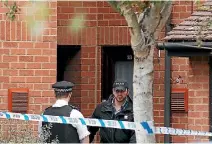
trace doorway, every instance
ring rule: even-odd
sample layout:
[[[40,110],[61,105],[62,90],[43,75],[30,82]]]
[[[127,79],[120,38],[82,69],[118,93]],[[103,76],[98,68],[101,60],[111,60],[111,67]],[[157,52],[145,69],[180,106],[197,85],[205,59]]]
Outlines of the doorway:
[[[113,82],[117,79],[124,79],[128,81],[130,92],[130,96],[132,96],[133,92],[132,86],[133,80],[133,52],[130,46],[104,46],[102,49],[102,98],[101,96],[102,101],[105,100],[107,100],[112,92],[112,88]]]
[[[73,94],[70,101],[71,101],[71,104],[79,108],[80,110],[81,98],[81,92],[79,87],[76,86],[80,84],[81,73],[80,72],[81,69],[80,64],[81,55],[80,46],[66,45],[58,45],[57,54],[57,81],[61,81],[66,80],[64,81],[69,81],[75,84],[75,85],[73,88]]]
[[[78,57],[80,50],[80,46],[64,45],[58,45],[57,50],[57,81],[61,81],[65,80],[65,70],[66,72],[68,68],[69,71],[74,71],[76,69],[75,66],[76,64],[77,66],[77,59],[79,60],[78,62],[80,63],[80,57]],[[71,81],[69,77],[68,79]]]

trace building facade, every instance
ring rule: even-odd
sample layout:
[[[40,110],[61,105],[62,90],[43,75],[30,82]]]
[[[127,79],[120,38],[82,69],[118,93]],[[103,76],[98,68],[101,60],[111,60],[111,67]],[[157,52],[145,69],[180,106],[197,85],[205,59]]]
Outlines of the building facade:
[[[5,14],[9,9],[0,1],[0,102],[0,110],[8,110],[15,106],[14,101],[8,99],[9,91],[13,88],[24,89],[28,89],[27,110],[28,113],[40,114],[44,109],[53,103],[54,99],[54,94],[51,86],[54,82],[62,80],[68,80],[76,84],[73,92],[72,103],[80,108],[83,114],[87,117],[91,115],[96,105],[108,97],[112,90],[112,84],[115,78],[120,77],[124,77],[132,82],[133,55],[130,46],[130,37],[126,23],[124,18],[110,7],[107,2],[95,1],[96,2],[84,1],[68,1],[46,2],[47,6],[50,11],[45,22],[38,15],[33,15],[33,20],[44,24],[44,32],[40,35],[32,36],[29,32],[29,27],[24,13],[26,9],[28,15],[32,9],[40,5],[34,2],[33,4],[28,2],[18,1],[17,6],[22,10],[17,13],[14,21],[9,21]],[[175,128],[182,128],[194,130],[209,131],[209,75],[209,57],[196,57],[182,58],[176,57],[172,58],[172,78],[170,81],[172,84],[172,88],[182,88],[188,90],[187,112],[176,112],[172,111],[171,126]],[[165,69],[164,62],[165,55],[164,51],[159,51],[155,48],[154,71],[154,118],[156,126],[164,126],[164,74]],[[173,7],[170,21],[170,25],[174,27],[192,14],[196,8],[195,4],[191,1],[175,1]],[[77,32],[70,31],[70,20],[77,16],[85,16],[85,27]],[[208,141],[208,137],[182,136],[172,136],[172,142],[187,142]],[[157,142],[163,142],[163,135],[157,135]],[[165,36],[165,28],[161,33],[160,39],[162,40]],[[33,130],[37,129],[36,123]]]

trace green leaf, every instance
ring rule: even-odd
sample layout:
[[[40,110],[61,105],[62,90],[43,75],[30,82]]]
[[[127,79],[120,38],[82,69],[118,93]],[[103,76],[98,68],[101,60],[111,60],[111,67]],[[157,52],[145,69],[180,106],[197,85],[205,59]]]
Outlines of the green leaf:
[[[17,10],[17,6],[15,2],[14,3],[12,7],[12,10],[15,11]]]
[[[15,15],[12,15],[11,18],[12,21],[16,20],[15,19]]]

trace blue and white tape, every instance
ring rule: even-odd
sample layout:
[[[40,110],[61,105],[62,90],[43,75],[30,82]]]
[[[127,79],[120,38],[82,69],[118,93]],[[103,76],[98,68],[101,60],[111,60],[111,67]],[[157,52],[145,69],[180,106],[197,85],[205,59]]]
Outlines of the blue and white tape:
[[[181,129],[178,129],[166,127],[154,127],[152,121],[143,122],[137,123],[139,122],[129,122],[125,121],[109,120],[98,119],[86,118],[75,118],[60,116],[41,115],[33,114],[24,114],[18,113],[4,112],[0,112],[0,118],[7,119],[13,119],[29,121],[39,121],[56,123],[71,124],[75,124],[91,126],[100,127],[114,128],[123,129],[129,129],[134,130],[139,129],[143,130],[148,134],[161,134],[180,135],[189,135],[208,136],[212,136],[212,133],[210,132],[197,131]]]

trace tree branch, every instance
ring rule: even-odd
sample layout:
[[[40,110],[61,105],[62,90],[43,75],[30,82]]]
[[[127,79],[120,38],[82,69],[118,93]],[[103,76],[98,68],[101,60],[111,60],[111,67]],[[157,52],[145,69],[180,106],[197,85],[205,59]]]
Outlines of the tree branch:
[[[133,50],[136,50],[141,47],[142,44],[144,44],[144,38],[143,33],[140,28],[139,25],[138,20],[136,15],[132,9],[130,5],[123,3],[125,2],[119,2],[119,5],[121,12],[123,15],[124,16],[129,28],[131,37],[131,45]]]
[[[146,29],[147,33],[148,31],[149,36],[153,36],[153,39],[157,39],[160,31],[161,31],[165,24],[171,12],[172,8],[172,1],[164,1],[159,3],[159,2],[152,4],[151,8],[149,8],[146,10],[146,14],[142,18],[138,19],[140,20],[139,23],[142,28],[142,29]]]
[[[109,4],[117,10],[124,16],[129,28],[130,33],[131,37],[131,45],[135,55],[135,53],[137,53],[137,57],[142,57],[142,53],[152,45],[154,45],[155,41],[154,40],[158,38],[159,33],[165,24],[171,12],[172,5],[172,1],[154,2],[152,2],[151,7],[147,7],[138,17],[132,9],[131,5],[129,3],[122,1],[109,1]]]
[[[165,1],[165,4],[161,4],[163,5],[161,12],[160,10],[160,21],[159,19],[158,24],[155,28],[154,33],[154,38],[157,39],[158,39],[159,33],[160,33],[162,29],[165,25],[171,13],[172,9],[172,1]]]

